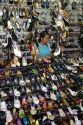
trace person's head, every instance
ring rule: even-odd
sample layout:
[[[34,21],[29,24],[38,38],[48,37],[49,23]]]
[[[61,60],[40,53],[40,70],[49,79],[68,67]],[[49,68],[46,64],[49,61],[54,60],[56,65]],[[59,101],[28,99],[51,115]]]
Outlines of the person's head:
[[[48,32],[44,31],[42,31],[39,36],[40,36],[39,41],[40,43],[47,44],[49,40],[50,36]]]

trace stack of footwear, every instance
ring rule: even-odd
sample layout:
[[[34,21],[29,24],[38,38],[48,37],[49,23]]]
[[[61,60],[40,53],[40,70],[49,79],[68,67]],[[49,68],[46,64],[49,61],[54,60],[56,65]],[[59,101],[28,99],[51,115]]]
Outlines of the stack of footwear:
[[[25,124],[29,125],[34,123],[36,125],[49,124],[55,124],[59,125],[62,124],[66,124],[70,125],[79,123],[79,125],[82,125],[83,105],[82,93],[83,89],[82,87],[83,79],[82,74],[73,73],[68,69],[65,66],[64,60],[61,60],[61,58],[58,58],[53,61],[52,65],[45,66],[45,65],[37,67],[37,66],[33,68],[32,67],[30,71],[29,68],[33,66],[26,67],[28,68],[28,69],[19,67],[20,75],[17,76],[15,72],[16,72],[14,68],[12,69],[13,73],[11,74],[11,78],[5,79],[1,79],[1,83],[0,85],[1,89],[0,96],[1,94],[0,109],[0,113],[3,112],[3,117],[4,118],[0,117],[1,121],[6,119],[6,121],[10,124],[17,124],[19,123],[24,125]],[[51,72],[47,69],[51,68],[54,72]]]
[[[30,42],[30,38],[32,34],[35,34],[36,30],[38,31],[37,36],[39,32],[46,28],[49,28],[52,24],[52,26],[49,31],[50,31],[52,35],[56,35],[57,38],[60,32],[58,29],[59,24],[55,22],[59,22],[62,18],[60,14],[58,17],[58,21],[56,20],[58,9],[60,9],[59,3],[54,0],[41,0],[43,1],[37,0],[0,0],[0,56],[0,113],[0,125],[83,125],[83,59],[81,56],[77,56],[73,57],[71,52],[76,51],[80,51],[77,49],[80,49],[77,43],[71,40],[66,42],[67,41],[61,41],[60,45],[66,48],[63,52],[58,48],[55,52],[51,60],[45,60],[42,62],[37,63],[39,64],[34,64],[30,53],[28,49],[28,42]],[[70,27],[69,30],[69,35],[77,33],[79,35],[80,28],[78,27],[77,29]],[[70,5],[72,5],[71,10],[76,11],[78,3],[74,2]],[[78,14],[78,19],[81,23],[81,14]],[[53,20],[50,14],[54,10],[53,16],[54,16]],[[53,24],[51,22],[54,20]],[[73,31],[75,33],[72,33],[72,29]],[[74,38],[77,39],[77,36]],[[71,57],[68,55],[71,54]],[[68,29],[66,26],[66,30]],[[62,56],[60,53],[62,52]],[[6,57],[6,62],[5,60]]]

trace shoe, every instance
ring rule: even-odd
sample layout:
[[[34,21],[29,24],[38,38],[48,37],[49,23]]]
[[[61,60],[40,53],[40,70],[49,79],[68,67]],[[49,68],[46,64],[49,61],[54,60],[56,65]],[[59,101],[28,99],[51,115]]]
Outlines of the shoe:
[[[16,30],[18,30],[20,33],[21,29],[21,28],[18,22],[16,20],[15,24]]]
[[[69,114],[76,115],[77,115],[77,110],[73,110],[69,107],[67,107],[69,112],[71,113]]]
[[[74,116],[75,121],[75,125],[81,125],[81,122],[78,118],[78,116]]]
[[[7,108],[8,110],[12,110],[14,106],[14,102],[12,101],[8,101],[7,104]]]
[[[72,96],[76,96],[78,92],[73,91],[69,88],[66,89],[71,93]]]
[[[53,81],[57,80],[57,78],[54,74],[52,76],[51,74],[51,78]]]
[[[1,111],[5,111],[3,112],[7,111],[7,105],[5,101],[1,101],[0,107]]]
[[[51,108],[52,110],[54,106],[53,105],[52,101],[49,101],[48,103],[48,107],[49,111]]]
[[[17,119],[17,125],[22,125],[21,119]]]
[[[47,92],[47,87],[44,85],[39,85],[41,86],[41,90],[44,92]]]
[[[32,96],[33,102],[35,104],[39,104],[39,100],[38,100],[37,96]]]
[[[22,119],[25,117],[25,114],[23,109],[20,109],[19,112],[19,118]]]
[[[41,3],[41,7],[44,9],[46,5],[46,0],[43,0]]]
[[[13,29],[13,25],[11,21],[9,20],[7,23],[7,27],[10,31],[11,30]]]
[[[36,108],[33,106],[31,106],[31,111],[29,112],[33,115],[35,115],[37,112]]]
[[[21,96],[20,90],[19,92],[17,89],[14,89],[14,96],[19,97]]]
[[[49,65],[48,70],[48,72],[53,73],[55,72],[53,68],[52,69],[51,65]]]
[[[66,115],[63,111],[62,109],[58,109],[58,111],[61,117],[66,117]]]
[[[19,57],[19,59],[22,55],[21,51],[16,42],[14,42],[13,45],[13,49],[15,56]]]
[[[47,114],[48,119],[50,120],[54,120],[55,117],[54,116],[51,112],[48,111]]]
[[[50,7],[50,3],[49,0],[46,0],[46,8],[48,9]]]
[[[27,66],[27,61],[26,57],[23,57],[22,60],[22,64],[23,66]]]
[[[73,119],[69,119],[71,120],[69,121],[70,125],[75,125],[75,123]]]
[[[24,117],[23,120],[23,125],[29,125],[29,121],[28,118]]]
[[[25,82],[23,79],[20,79],[19,83],[21,86],[25,86],[26,83]]]
[[[14,107],[18,109],[20,109],[21,105],[19,100],[17,99],[15,99],[14,102]]]
[[[53,83],[52,84],[52,88],[53,90],[57,90],[58,89],[56,85]]]
[[[57,98],[55,94],[53,93],[55,92],[50,92],[50,98],[53,100],[57,100]]]
[[[61,91],[60,92],[62,98],[66,98],[67,100],[67,94],[66,96],[65,92]]]
[[[3,91],[1,91],[1,97],[6,100],[7,98],[8,100],[8,96],[7,93],[6,93]]]
[[[31,89],[30,90],[27,86],[26,89],[26,93],[28,94],[32,92]]]
[[[61,51],[60,48],[57,48],[54,53],[53,55],[56,56],[60,55]]]
[[[6,122],[10,123],[13,119],[11,112],[8,110],[6,112]]]

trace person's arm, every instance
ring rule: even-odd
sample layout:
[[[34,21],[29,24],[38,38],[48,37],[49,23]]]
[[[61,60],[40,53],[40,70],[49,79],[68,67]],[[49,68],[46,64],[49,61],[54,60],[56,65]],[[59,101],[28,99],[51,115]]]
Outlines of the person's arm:
[[[34,62],[37,62],[38,60],[38,49],[35,44],[34,42],[31,42],[29,46],[30,51],[32,56],[34,60]]]

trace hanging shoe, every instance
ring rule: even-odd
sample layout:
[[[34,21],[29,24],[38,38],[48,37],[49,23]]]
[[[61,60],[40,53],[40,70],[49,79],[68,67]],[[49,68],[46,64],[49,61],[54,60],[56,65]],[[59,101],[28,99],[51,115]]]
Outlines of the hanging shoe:
[[[20,33],[21,29],[21,28],[18,22],[16,20],[15,24],[16,30],[18,30]]]
[[[48,9],[50,7],[50,3],[49,0],[46,0],[46,8]]]
[[[13,50],[15,55],[15,56],[19,57],[23,56],[22,55],[21,51],[16,42],[14,42]]]
[[[22,64],[23,66],[27,66],[27,59],[28,58],[24,57],[22,59]]]
[[[44,8],[46,7],[46,0],[43,0],[41,3],[41,7]]]
[[[13,29],[13,25],[11,21],[9,19],[7,23],[7,27],[10,31],[11,30]]]

